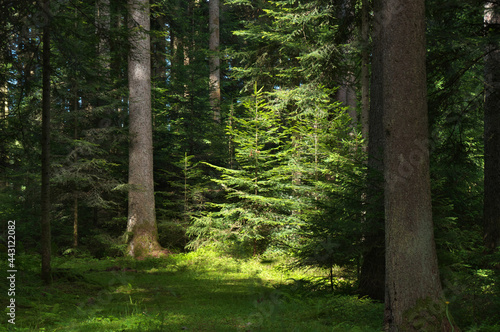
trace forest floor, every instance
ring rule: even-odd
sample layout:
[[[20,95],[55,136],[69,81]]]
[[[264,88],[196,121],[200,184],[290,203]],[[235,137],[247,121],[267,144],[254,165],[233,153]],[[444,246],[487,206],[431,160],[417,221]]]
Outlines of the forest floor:
[[[315,272],[293,271],[284,268],[283,259],[269,258],[236,259],[207,250],[186,254],[178,254],[163,258],[135,261],[123,258],[107,259],[78,258],[70,257],[54,259],[54,283],[50,286],[41,285],[37,272],[40,262],[36,256],[21,255],[17,261],[19,269],[16,285],[16,315],[15,326],[18,331],[235,331],[382,331],[383,305],[351,295],[328,294],[310,287],[308,282],[297,283],[297,279],[311,279]],[[0,325],[0,331],[13,330],[14,325],[8,324],[5,314]],[[336,287],[348,289],[350,285],[346,278],[338,277]],[[7,290],[1,288],[2,304]]]
[[[318,282],[318,277],[325,278],[325,273],[318,270],[292,270],[288,268],[289,259],[278,254],[251,258],[237,258],[209,249],[183,254],[173,254],[166,257],[134,261],[126,258],[54,257],[52,262],[54,280],[51,286],[44,286],[39,277],[40,256],[23,254],[16,257],[15,296],[10,295],[7,283],[0,283],[0,303],[5,310],[0,323],[0,331],[226,331],[298,331],[311,332],[320,331],[359,332],[382,331],[383,304],[355,296],[354,272],[336,268],[332,293],[329,284]],[[500,279],[498,271],[466,267],[451,273],[442,274],[445,293],[455,320],[466,332],[500,332]],[[15,325],[8,323],[9,299],[15,298]],[[0,265],[1,271],[8,271],[7,260],[2,258]]]

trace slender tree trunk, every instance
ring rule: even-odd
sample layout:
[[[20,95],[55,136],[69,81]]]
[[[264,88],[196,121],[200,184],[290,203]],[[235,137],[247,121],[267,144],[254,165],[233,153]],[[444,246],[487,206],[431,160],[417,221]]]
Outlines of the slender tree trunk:
[[[353,83],[354,78],[352,74],[348,72],[347,79],[343,81],[342,85],[338,88],[336,95],[336,99],[341,102],[342,102],[343,106],[347,108],[347,113],[350,117],[352,121],[352,125],[355,127],[358,122],[358,118],[356,110],[357,104],[356,98],[356,94]]]
[[[167,27],[164,15],[158,15],[151,24],[154,24],[153,29],[159,32],[158,36],[154,37],[152,41],[152,67],[153,83],[154,91],[158,91],[166,88],[167,82],[167,60],[166,56],[167,42],[166,36],[163,34]],[[154,112],[153,114],[153,132],[156,127],[156,117]],[[154,101],[157,95],[153,95],[152,101]],[[154,102],[152,107],[155,108]]]
[[[78,205],[79,207],[78,198],[76,197],[74,197],[73,208],[73,247],[76,248],[78,247]]]
[[[110,6],[110,0],[97,0],[96,5],[96,33],[99,39],[98,48],[97,52],[100,60],[101,67],[109,70],[110,66],[110,58],[109,35],[111,25]]]
[[[76,190],[73,202],[73,247],[76,248],[78,247],[78,209],[79,205],[78,196],[78,188]],[[78,90],[76,82],[73,87],[74,96],[72,102],[73,113],[74,119],[74,135],[73,139],[76,141],[78,138],[78,127],[79,123],[78,114]],[[74,160],[75,165],[78,161],[78,154],[75,150]]]
[[[377,300],[383,301],[385,297],[385,262],[384,219],[383,156],[384,139],[383,124],[382,71],[383,48],[380,42],[380,34],[381,28],[380,21],[374,21],[374,32],[372,37],[373,43],[372,55],[371,92],[368,132],[368,185],[366,199],[366,215],[364,244],[366,248],[363,257],[360,278],[360,293]],[[381,0],[373,4],[380,6]],[[381,10],[375,6],[374,11]]]
[[[7,124],[7,119],[9,111],[8,102],[8,88],[7,81],[0,86],[0,128],[6,128]],[[6,167],[2,167],[0,170],[0,190],[8,186],[7,174]],[[0,155],[2,159],[6,162],[8,158],[4,147],[0,146]]]
[[[344,76],[339,78],[339,88],[336,94],[336,99],[342,103],[351,119],[353,127],[356,127],[358,123],[357,106],[357,102],[355,86],[355,78],[352,70],[348,69]],[[337,13],[339,20],[348,22],[353,15],[354,17],[355,8],[353,0],[343,0],[338,3],[339,12]],[[354,40],[353,25],[351,24],[345,24],[341,27],[346,31],[343,31],[343,37],[341,43],[349,44]],[[344,55],[344,61],[348,63],[351,56],[347,51]],[[348,65],[351,69],[353,66],[352,63]]]
[[[129,210],[127,230],[130,236],[128,248],[128,254],[135,257],[149,255],[159,249],[155,209],[154,185],[153,180],[153,154],[152,131],[151,98],[150,32],[149,0],[128,0],[130,15],[129,27],[131,31],[130,40],[131,45],[128,68],[129,82],[129,132],[130,136],[129,155]]]
[[[385,195],[386,291],[385,324],[388,331],[459,331],[454,328],[447,317],[447,309],[441,286],[433,230],[429,162],[426,77],[425,56],[426,49],[425,38],[425,0],[384,0],[380,11],[375,11],[375,20],[380,20],[380,46],[384,48],[382,60],[382,93],[384,113],[383,122],[385,139],[384,162]]]
[[[155,79],[160,86],[164,86],[167,78],[166,75],[167,70],[166,65],[167,65],[166,54],[167,42],[166,38],[162,33],[166,28],[166,24],[164,16],[158,16],[154,21],[156,29],[161,32],[159,37],[154,39],[153,48],[154,46],[153,56],[154,56],[152,65],[153,73]]]
[[[111,56],[110,40],[111,20],[111,15],[110,0],[96,0],[96,17],[95,21],[96,31],[96,35],[99,41],[96,50],[97,62],[99,65],[98,71],[99,80],[103,82],[110,82]],[[106,100],[109,92],[105,90],[100,92],[92,103],[92,107],[104,107],[110,102]],[[112,111],[109,107],[105,107],[105,112],[101,115],[99,117],[98,127],[100,128],[108,126],[107,122],[109,118],[112,118]]]
[[[234,107],[233,103],[231,103],[229,116],[228,123],[230,135],[228,138],[228,144],[229,164],[229,169],[233,169],[234,165],[234,144],[233,140],[234,138],[232,132],[233,134],[233,127],[234,111]]]
[[[496,248],[500,246],[500,111],[500,54],[499,43],[495,41],[487,43],[487,55],[485,59],[485,89],[484,112],[484,242],[487,250],[492,252]],[[498,32],[500,21],[500,15],[494,12],[499,9],[497,4],[493,2],[486,2],[485,9],[484,19],[487,36],[494,40],[499,36]]]
[[[369,137],[369,110],[370,106],[369,91],[370,87],[369,83],[370,79],[369,70],[370,53],[369,46],[369,28],[370,24],[369,19],[369,15],[368,0],[362,0],[362,5],[361,40],[362,44],[361,57],[361,116],[362,134],[363,138],[368,139]]]
[[[44,23],[42,42],[43,40],[42,89],[42,135],[41,142],[42,148],[41,173],[41,255],[42,259],[41,276],[44,283],[49,284],[52,282],[51,269],[51,232],[50,211],[51,207],[50,192],[50,179],[51,175],[50,168],[50,111],[51,104],[50,85],[50,19],[49,14],[50,0],[44,0],[43,9],[46,18]]]
[[[210,56],[209,60],[210,80],[210,104],[214,113],[213,117],[215,122],[220,123],[221,119],[220,110],[221,95],[220,88],[221,84],[220,71],[220,57],[218,53],[220,44],[219,33],[219,19],[220,5],[219,0],[210,0],[209,5],[209,29],[210,33],[209,44]]]
[[[124,60],[122,56],[120,56],[119,47],[117,47],[116,43],[112,42],[110,46],[110,65],[111,77],[115,78],[116,81],[121,82],[124,76],[122,68],[124,67]],[[111,15],[110,26],[113,26],[115,30],[120,30],[124,23],[125,19],[118,8],[113,6],[109,9],[113,14]],[[118,114],[118,127],[124,127],[126,122],[126,116],[127,118],[126,110],[120,106],[115,110]],[[117,94],[116,98],[121,101],[125,101],[128,97]]]

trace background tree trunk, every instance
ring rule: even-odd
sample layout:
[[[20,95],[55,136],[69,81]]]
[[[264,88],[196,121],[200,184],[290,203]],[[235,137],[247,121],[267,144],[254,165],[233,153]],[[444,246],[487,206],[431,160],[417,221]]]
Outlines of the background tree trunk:
[[[382,4],[381,10],[375,12],[375,21],[379,20],[380,33],[379,46],[384,48],[382,60],[382,92],[384,113],[383,122],[385,139],[384,156],[385,200],[386,280],[386,299],[385,322],[387,331],[451,331],[452,327],[446,315],[446,306],[441,286],[434,239],[431,198],[428,139],[427,98],[425,56],[426,52],[425,33],[425,1],[385,0]]]
[[[73,86],[73,97],[71,101],[71,105],[70,106],[73,112],[74,122],[74,126],[73,139],[76,141],[78,138],[79,115],[78,112],[78,90],[76,82]],[[79,204],[78,195],[78,191],[74,193],[73,208],[73,247],[76,248],[78,247],[78,229],[79,225],[78,218],[78,212]],[[74,158],[74,162],[77,163],[78,161],[78,154],[75,150]]]
[[[150,28],[149,7],[149,0],[129,0],[129,27],[131,31],[130,39],[131,47],[129,55],[128,73],[129,79],[129,133],[130,137],[129,148],[129,206],[127,230],[130,236],[128,248],[128,254],[135,257],[148,255],[159,249],[155,209],[154,185],[153,180],[153,155],[152,132],[151,97],[150,37],[148,33]]]
[[[96,5],[96,33],[99,39],[98,48],[97,52],[99,57],[102,68],[108,69],[109,71],[110,65],[110,55],[109,38],[109,34],[111,26],[110,5],[110,0],[97,0]]]
[[[45,18],[42,41],[43,41],[42,88],[42,135],[41,142],[42,148],[41,173],[41,255],[42,259],[41,276],[45,284],[50,284],[52,280],[51,273],[51,234],[50,211],[51,207],[50,192],[50,178],[51,174],[50,169],[50,109],[51,105],[50,84],[50,19],[49,14],[50,4],[50,0],[44,0],[43,7]]]
[[[494,12],[498,9],[497,3],[487,2],[485,6],[485,11],[484,18],[486,34],[490,39],[487,45],[487,54],[485,58],[485,88],[484,111],[484,240],[487,250],[492,251],[500,245],[500,110],[500,51],[498,47],[498,32],[500,21],[500,15]]]
[[[385,262],[384,233],[384,199],[383,176],[383,149],[384,145],[383,124],[382,67],[383,48],[380,42],[380,35],[381,29],[379,21],[374,21],[374,27],[372,57],[371,97],[370,102],[368,133],[368,178],[365,237],[364,243],[366,248],[361,266],[360,283],[360,293],[377,300],[383,301],[385,297]],[[373,4],[381,7],[381,0]],[[380,10],[376,6],[373,10]]]
[[[369,131],[369,112],[370,104],[369,91],[370,87],[369,82],[370,81],[369,64],[370,59],[369,38],[370,25],[369,18],[369,7],[368,0],[362,0],[361,19],[361,40],[362,44],[361,57],[361,114],[361,121],[363,138],[368,139]]]
[[[221,120],[220,110],[221,94],[220,88],[221,84],[220,73],[220,57],[218,53],[220,44],[219,33],[219,19],[220,5],[219,0],[209,0],[209,29],[210,33],[209,44],[210,56],[209,60],[210,80],[210,102],[214,115],[214,121],[219,123]]]

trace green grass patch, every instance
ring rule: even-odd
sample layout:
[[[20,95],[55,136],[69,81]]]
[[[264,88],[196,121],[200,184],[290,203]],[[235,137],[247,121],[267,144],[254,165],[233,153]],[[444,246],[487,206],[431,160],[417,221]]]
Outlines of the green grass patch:
[[[173,255],[165,258],[136,261],[128,259],[54,258],[54,283],[49,288],[41,284],[36,269],[39,265],[38,258],[33,256],[20,257],[20,262],[25,268],[18,274],[16,300],[16,331],[248,331],[381,331],[383,306],[364,300],[360,300],[353,296],[327,295],[323,292],[316,292],[292,280],[314,277],[314,272],[292,271],[283,268],[283,260],[276,257],[261,259],[235,259],[214,251],[202,250],[193,253]],[[2,324],[0,330],[4,331],[13,325]]]

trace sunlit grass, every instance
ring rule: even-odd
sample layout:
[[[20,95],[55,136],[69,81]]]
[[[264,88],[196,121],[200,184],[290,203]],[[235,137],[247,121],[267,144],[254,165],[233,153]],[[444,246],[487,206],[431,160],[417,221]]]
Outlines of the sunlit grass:
[[[236,259],[216,251],[206,249],[191,253],[174,255],[164,258],[139,261],[124,258],[100,260],[85,258],[58,258],[54,260],[56,277],[52,286],[48,287],[42,285],[33,271],[27,271],[19,281],[25,291],[18,299],[23,305],[18,308],[16,326],[20,331],[252,331],[355,331],[356,326],[365,331],[381,331],[382,306],[348,296],[337,297],[327,296],[312,296],[310,290],[297,285],[294,280],[312,278],[320,272],[292,270],[285,268],[287,261],[279,256]],[[370,314],[357,325],[355,317],[362,317]],[[334,308],[342,308],[344,313],[337,312]]]

